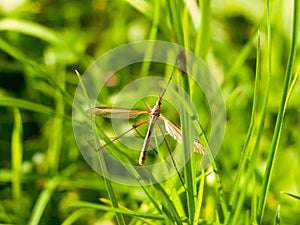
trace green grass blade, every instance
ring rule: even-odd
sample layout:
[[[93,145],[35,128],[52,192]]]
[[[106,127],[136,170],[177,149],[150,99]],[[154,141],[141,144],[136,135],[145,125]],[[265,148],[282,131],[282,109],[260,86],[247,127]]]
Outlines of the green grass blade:
[[[282,191],[281,193],[285,194],[289,196],[298,200],[300,200],[300,196],[298,196],[294,194],[288,192]]]
[[[182,224],[181,218],[180,217],[175,206],[174,207],[174,202],[172,202],[168,194],[162,186],[158,183],[157,182],[154,186],[156,190],[157,195],[158,195],[160,200],[163,205],[163,210],[162,210],[166,215],[170,221],[171,222],[178,224]]]
[[[201,21],[200,28],[197,33],[197,36],[195,49],[195,53],[198,55],[205,61],[209,49],[210,35],[210,27],[211,23],[210,19],[211,13],[211,0],[202,0],[200,1],[201,13]]]
[[[257,206],[257,198],[258,200],[257,192],[255,191],[253,191],[253,193],[251,201],[251,218],[252,224],[257,224],[257,218],[256,220],[257,210],[256,212]],[[252,183],[253,187],[256,187],[257,184],[256,179],[255,173],[252,173]]]
[[[79,201],[78,202],[74,202],[68,205],[70,206],[69,207],[91,208],[94,209],[114,212],[120,214],[126,215],[134,217],[141,217],[149,219],[158,220],[164,220],[164,217],[161,215],[149,214],[151,213],[138,212],[117,208],[112,207],[103,205],[101,204],[87,202]]]
[[[118,201],[115,194],[114,190],[110,181],[110,180],[103,176],[104,181],[106,189],[108,193],[110,199],[112,203],[113,207],[118,208],[119,206]],[[101,151],[98,151],[97,158],[98,156],[98,164],[101,171],[102,169],[102,173],[100,174],[108,174],[107,169],[108,168],[107,165],[102,156]],[[81,88],[90,108],[91,108],[90,100],[88,97],[88,95],[85,87],[83,81],[82,83],[81,77],[78,71],[75,71],[78,78],[79,79]],[[118,213],[116,213],[116,218],[118,222],[118,224],[123,224],[125,225],[125,221],[122,215]],[[97,137],[96,128],[96,124],[94,123],[93,122],[92,126],[95,133],[96,138]],[[91,121],[93,121],[92,116],[93,115],[90,115]],[[96,143],[96,149],[98,149],[97,142]]]
[[[141,185],[141,187],[158,212],[162,214],[164,214],[163,215],[165,219],[165,223],[172,224],[176,223],[177,224],[182,224],[182,220],[175,205],[176,204],[178,204],[178,202],[173,202],[174,198],[171,199],[172,195],[168,194],[165,187],[158,183],[157,183],[150,186],[145,186]]]
[[[154,13],[152,25],[150,32],[150,34],[148,40],[155,40],[157,36],[158,27],[159,23],[160,15],[160,5],[159,0],[155,0],[154,3]],[[150,62],[146,60],[144,62],[143,60],[141,71],[141,76],[146,76],[149,74],[151,62]],[[150,59],[152,55],[154,50],[153,48],[154,44],[152,45],[148,45],[145,54],[145,59]]]
[[[27,224],[30,225],[36,225],[40,224],[40,221],[43,214],[50,199],[54,190],[55,190],[57,186],[60,182],[61,177],[55,177],[50,180],[47,183],[45,187],[41,193],[40,194],[34,206],[29,220]]]
[[[234,76],[239,73],[240,69],[242,68],[250,54],[252,53],[253,49],[253,42],[257,36],[257,34],[259,30],[259,28],[257,28],[255,33],[254,31],[253,33],[245,45],[244,45],[235,61],[234,61],[232,66],[231,66],[229,71],[226,74],[227,79],[223,82],[230,81],[231,81]]]
[[[196,186],[195,179],[196,171],[195,161],[193,157],[187,161],[184,168],[184,177],[186,185],[186,198],[187,204],[188,218],[189,224],[192,224],[194,220],[195,209],[196,199]],[[186,47],[186,43],[184,39],[185,35],[185,32],[188,32],[188,30],[184,28],[182,20],[183,16],[184,8],[183,2],[179,1],[166,1],[167,5],[170,19],[170,23],[172,27],[173,33],[173,37],[177,43],[181,45]],[[189,151],[193,148],[192,142],[193,138],[190,130],[191,124],[188,113],[184,110],[183,103],[181,107],[180,113],[182,132],[182,143],[184,151],[184,157],[189,158]],[[190,94],[190,90],[188,78],[188,75],[182,71],[178,71],[178,75],[179,83],[183,88],[188,95]],[[181,52],[183,58],[179,57],[178,56],[178,60],[183,60],[178,64],[184,64],[186,60],[185,52]]]
[[[206,175],[205,177],[205,173],[206,172],[202,171],[201,176],[200,184],[199,186],[197,198],[196,207],[195,211],[194,222],[194,223],[192,224],[197,225],[200,217],[200,213],[203,200],[204,187],[205,179]]]
[[[13,107],[14,121],[14,125],[12,133],[11,145],[12,163],[12,170],[13,174],[12,179],[12,194],[15,206],[14,209],[19,218],[22,218],[22,208],[20,202],[21,202],[22,190],[22,176],[21,171],[23,155],[23,143],[22,145],[23,131],[22,120],[20,112],[18,108]]]
[[[274,220],[274,225],[280,225],[281,223],[280,209],[280,205],[278,205],[276,214]]]
[[[61,34],[54,29],[51,29],[47,27],[34,22],[29,21],[20,19],[18,18],[5,18],[0,20],[0,31],[6,31],[24,34],[27,35],[37,38],[46,42],[54,46],[58,46],[60,47],[62,51],[66,51],[70,53],[74,56],[75,56],[79,57],[82,62],[87,66],[90,64],[90,61],[86,55],[76,51],[76,49],[72,44],[66,42]]]
[[[109,179],[104,178],[105,183],[107,191],[111,201],[112,201],[112,205],[116,208],[120,207],[119,206],[116,196],[111,183]],[[116,218],[118,222],[118,224],[123,225],[125,225],[126,224],[122,214],[118,213],[116,213]]]
[[[196,197],[196,191],[195,174],[196,176],[195,168],[198,168],[193,164],[195,164],[195,160],[193,160],[193,156],[190,160],[189,158],[188,160],[191,149],[193,149],[192,144],[193,136],[192,136],[190,127],[192,127],[189,115],[184,109],[185,109],[182,103],[180,116],[182,125],[182,137],[183,141],[182,142],[184,151],[184,155],[186,163],[184,169],[184,177],[187,191],[186,192],[187,203],[188,215],[189,223],[192,224],[194,220],[194,217],[196,200],[195,195]],[[180,77],[181,84],[186,92],[189,93],[189,88],[188,83],[183,81],[187,79],[187,74],[184,74],[184,78]]]
[[[1,20],[0,21],[0,31],[10,31],[22,33],[24,34],[33,36],[50,43],[54,45],[59,45],[63,46],[64,44],[60,35],[53,30],[36,23],[31,22],[14,18],[6,18]]]
[[[213,171],[216,179],[218,194],[219,194],[218,196],[220,203],[222,211],[222,214],[227,215],[229,211],[228,208],[228,202],[225,196],[225,194],[221,178],[219,174],[219,171],[217,166],[215,162],[216,161],[212,161],[211,166],[212,164]]]
[[[93,210],[88,210],[85,208],[81,208],[83,209],[79,209],[72,212],[61,224],[64,225],[69,225],[76,224],[76,221],[85,216],[89,216],[90,214],[93,215]]]
[[[55,116],[52,120],[53,120],[52,126],[52,130],[56,130],[49,138],[49,142],[47,151],[48,163],[47,167],[48,166],[50,173],[51,174],[57,174],[59,167],[59,163],[61,154],[62,146],[62,142],[64,134],[63,133],[64,125],[63,127],[64,122],[63,118],[59,116]],[[63,96],[59,90],[55,90],[54,96],[55,100],[55,115],[64,115],[65,107],[65,102]],[[66,75],[63,71],[57,75],[57,83],[59,84],[63,91],[65,91],[65,83]]]
[[[55,113],[53,109],[49,107],[36,103],[31,102],[26,100],[24,100],[17,98],[4,96],[0,96],[0,106],[15,107],[32,111],[49,115],[55,115]]]
[[[293,27],[292,42],[289,57],[285,74],[283,89],[281,100],[276,121],[275,128],[270,149],[270,153],[268,157],[267,164],[264,176],[261,193],[258,206],[258,223],[261,223],[264,212],[264,210],[272,176],[274,165],[276,158],[279,140],[280,140],[281,130],[283,123],[284,116],[287,102],[288,102],[288,95],[290,83],[292,78],[292,74],[295,60],[297,45],[298,36],[299,28],[299,0],[294,0],[293,23]]]
[[[236,218],[235,217],[231,218],[232,213],[233,214],[238,215],[240,211],[236,209],[237,205],[236,205],[237,198],[240,203],[238,205],[241,206],[244,199],[245,195],[240,194],[238,193],[241,181],[242,178],[245,173],[246,175],[246,166],[247,160],[250,156],[250,150],[251,138],[253,137],[253,133],[255,122],[259,92],[259,84],[261,67],[260,40],[260,35],[258,35],[257,49],[256,64],[256,73],[255,78],[254,93],[252,111],[251,116],[250,123],[245,141],[243,147],[239,165],[231,194],[229,201],[230,209],[230,213],[226,219],[227,221],[233,219],[233,222]],[[242,189],[242,192],[245,193],[246,187]]]
[[[287,99],[289,99],[293,91],[295,85],[300,73],[300,66],[298,66],[297,70],[291,83],[287,94]],[[289,101],[286,101],[284,107],[286,109],[288,102]]]
[[[3,206],[1,201],[0,204],[0,214],[1,222],[3,222],[3,224],[13,224],[12,219],[9,215],[5,208]]]
[[[125,2],[126,2],[134,8],[143,14],[147,17],[152,19],[153,17],[153,11],[154,11],[151,5],[152,4],[147,1],[143,0],[125,0]]]
[[[172,38],[175,38],[175,42],[182,46],[186,45],[185,44],[184,39],[184,31],[182,25],[182,20],[183,4],[180,0],[177,0],[173,1],[166,1],[168,8],[169,15],[170,19],[170,23],[172,27],[174,37]]]
[[[64,100],[70,105],[72,105],[73,101],[72,102],[73,97],[69,94],[63,90],[53,77],[49,74],[46,68],[35,61],[30,59],[27,55],[24,54],[16,48],[0,38],[0,49],[1,49],[8,54],[23,64],[25,68],[29,68],[36,72],[36,75],[41,77],[41,78],[45,79],[50,83],[52,87],[60,91],[64,97]]]

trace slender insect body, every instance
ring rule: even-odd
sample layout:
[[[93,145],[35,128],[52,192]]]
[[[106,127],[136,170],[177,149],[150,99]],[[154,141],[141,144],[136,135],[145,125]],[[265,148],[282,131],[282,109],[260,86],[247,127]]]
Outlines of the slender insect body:
[[[160,112],[161,100],[159,99],[156,103],[156,105],[152,108],[151,113],[151,115],[158,117],[160,116]]]
[[[141,152],[139,159],[139,165],[144,165],[146,158],[146,153],[149,147],[151,135],[156,122],[158,119],[160,115],[160,113],[161,97],[156,103],[156,104],[151,110],[150,116],[151,114],[150,120],[150,124],[148,128],[146,136]]]

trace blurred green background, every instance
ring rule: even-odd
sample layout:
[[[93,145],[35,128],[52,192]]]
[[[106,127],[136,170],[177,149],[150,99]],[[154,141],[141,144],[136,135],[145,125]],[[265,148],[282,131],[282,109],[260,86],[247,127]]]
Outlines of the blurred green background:
[[[72,100],[78,79],[74,71],[77,70],[82,74],[95,59],[111,49],[122,44],[141,40],[154,39],[179,43],[180,37],[172,23],[172,15],[167,1],[125,0],[56,1],[2,0],[0,4],[0,184],[0,224],[117,224],[114,211],[90,208],[70,207],[70,203],[80,200],[99,203],[98,198],[110,199],[103,179],[88,166],[80,154],[74,139],[71,120]],[[240,207],[239,224],[255,223],[252,219],[260,193],[261,186],[268,157],[283,86],[292,39],[293,1],[276,0],[270,2],[270,26],[272,34],[271,43],[268,38],[267,2],[262,0],[248,1],[243,0],[227,1],[216,0],[208,1],[175,1],[180,6],[178,16],[181,20],[181,30],[185,39],[185,46],[196,52],[207,64],[221,87],[226,104],[227,116],[226,132],[222,147],[216,159],[216,164],[223,188],[223,196],[228,203],[236,176],[251,117],[255,81],[259,78],[257,118],[261,117],[269,71],[272,72],[265,124],[257,156],[249,165],[253,170],[252,183],[246,187],[245,199]],[[300,196],[300,101],[300,86],[297,80],[287,106],[273,172],[262,224],[276,224],[276,215],[280,215],[280,224],[300,224],[300,199],[283,194],[282,190]],[[203,220],[203,224],[223,223],[226,216],[220,213],[220,200],[216,182],[206,179],[203,200],[203,205],[200,216]],[[147,197],[141,188],[134,188],[113,184],[119,204],[134,211],[147,212]],[[133,76],[120,76],[107,93],[107,100],[113,97],[124,85],[132,80]],[[137,217],[125,216],[126,224],[159,224],[155,221],[140,221]],[[300,61],[298,53],[291,73],[295,74]],[[260,67],[256,67],[258,50],[261,54]],[[268,45],[271,46],[271,58],[268,54]],[[260,78],[255,76],[257,70],[260,70]],[[243,189],[243,178],[238,190]],[[261,45],[258,47],[258,29]],[[140,70],[136,69],[133,74],[139,74]],[[258,119],[254,124],[259,125]]]

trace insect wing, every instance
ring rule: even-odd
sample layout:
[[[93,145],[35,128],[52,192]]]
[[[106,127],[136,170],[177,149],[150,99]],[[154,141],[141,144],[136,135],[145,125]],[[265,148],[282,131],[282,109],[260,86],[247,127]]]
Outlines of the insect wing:
[[[168,119],[161,115],[161,117],[163,120],[165,124],[165,128],[168,134],[174,138],[178,143],[182,144],[182,133],[181,129],[171,122]],[[198,153],[204,154],[205,152],[204,146],[201,143],[198,139],[194,138],[193,140],[194,144],[194,150],[197,154]]]
[[[198,139],[194,138],[193,142],[194,140],[194,151],[197,153],[203,154],[205,153],[205,149],[204,147]]]
[[[165,128],[168,134],[174,138],[177,142],[181,144],[182,142],[182,136],[181,129],[176,126],[176,125],[171,122],[163,116],[161,114],[161,118],[163,119],[165,126]]]
[[[133,119],[138,117],[139,115],[144,114],[149,114],[148,111],[144,110],[134,110],[122,108],[103,107],[93,107],[95,108],[88,109],[87,112],[88,113],[101,116],[107,118],[117,118],[124,119],[128,118]]]

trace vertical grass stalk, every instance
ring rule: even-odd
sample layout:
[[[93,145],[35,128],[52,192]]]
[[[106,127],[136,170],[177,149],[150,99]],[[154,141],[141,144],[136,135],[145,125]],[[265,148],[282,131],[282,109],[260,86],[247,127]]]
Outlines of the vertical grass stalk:
[[[119,205],[114,191],[111,182],[107,178],[103,176],[104,182],[110,199],[114,208],[119,208]],[[90,105],[89,97],[87,93],[86,89],[81,79],[81,77],[78,71],[75,71],[78,78],[80,82],[81,87],[84,95],[87,100],[89,108],[91,108],[91,103]],[[107,166],[105,162],[101,156],[101,151],[99,151],[97,155],[98,159],[99,166],[102,171],[102,174],[108,174],[107,171],[104,172],[105,169],[106,171],[106,166]],[[125,221],[121,213],[116,213],[116,218],[119,224],[125,225]],[[94,133],[97,134],[96,131],[96,126],[94,122],[92,125],[92,130],[96,132]],[[99,147],[96,141],[96,149]],[[99,135],[95,135],[96,138]],[[91,117],[91,121],[93,121],[92,119]],[[89,116],[92,117],[92,115]]]
[[[200,0],[200,5],[201,15],[200,28],[197,33],[197,36],[195,49],[195,53],[198,55],[205,61],[209,49],[210,33],[210,12],[211,0]]]
[[[12,169],[13,173],[12,178],[12,192],[14,203],[15,204],[14,209],[17,215],[20,217],[22,216],[21,200],[22,192],[22,177],[21,170],[23,154],[22,141],[23,133],[22,120],[21,115],[19,109],[14,107],[13,109],[14,119],[14,125],[12,133],[11,144],[12,162]]]
[[[154,12],[152,26],[150,32],[150,36],[149,34],[148,40],[155,40],[157,35],[158,28],[160,17],[160,4],[159,0],[155,0],[154,3]],[[141,71],[141,75],[142,77],[146,77],[149,73],[151,62],[149,61],[143,61]],[[150,57],[153,53],[153,45],[148,45],[145,54],[145,59],[149,59],[152,57]]]
[[[270,153],[268,157],[267,164],[263,180],[262,188],[258,206],[258,212],[257,219],[259,224],[261,224],[266,202],[267,195],[269,190],[273,171],[274,165],[276,159],[277,151],[281,133],[286,106],[288,99],[289,86],[290,86],[295,59],[299,28],[299,0],[294,0],[293,21],[293,25],[292,40],[289,57],[288,59],[287,66],[285,74],[283,90],[276,121],[275,128],[272,140],[270,149]]]
[[[249,159],[251,150],[251,137],[253,137],[253,133],[254,129],[257,107],[259,92],[259,85],[261,65],[260,42],[260,35],[258,34],[257,46],[256,65],[256,70],[254,90],[253,104],[252,109],[250,123],[247,134],[245,142],[243,146],[242,153],[240,158],[241,158],[239,165],[231,194],[229,201],[230,209],[230,213],[226,219],[227,221],[226,223],[232,219],[230,215],[237,215],[239,214],[238,210],[236,210],[237,205],[241,205],[241,202],[245,199],[241,196],[245,197],[245,195],[240,195],[238,193],[242,177],[246,172],[245,168],[246,166],[247,159]],[[248,184],[247,182],[241,192],[245,192]],[[238,202],[239,200],[240,204],[235,203],[237,202],[238,194],[239,196]],[[266,94],[268,95],[268,91]]]

